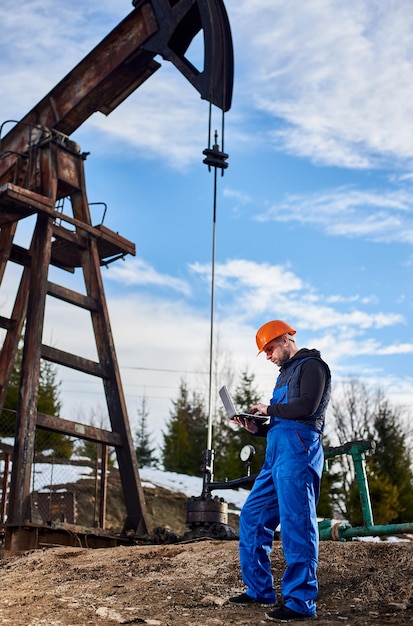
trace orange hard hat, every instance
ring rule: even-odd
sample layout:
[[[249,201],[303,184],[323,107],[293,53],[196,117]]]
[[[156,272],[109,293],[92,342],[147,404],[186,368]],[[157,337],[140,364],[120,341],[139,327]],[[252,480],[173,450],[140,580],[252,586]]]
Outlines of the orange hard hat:
[[[290,325],[285,322],[281,320],[272,320],[260,327],[256,334],[256,340],[257,346],[259,350],[258,355],[262,352],[267,344],[273,340],[287,333],[293,335],[297,332]]]

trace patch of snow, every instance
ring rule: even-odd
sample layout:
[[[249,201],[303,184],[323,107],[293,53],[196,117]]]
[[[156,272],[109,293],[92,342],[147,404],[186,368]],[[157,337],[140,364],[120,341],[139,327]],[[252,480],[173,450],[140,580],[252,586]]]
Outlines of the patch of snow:
[[[83,478],[92,476],[92,469],[84,466],[68,465],[56,465],[45,463],[38,463],[33,464],[32,489],[35,491],[40,491],[52,485],[67,483],[74,483]]]
[[[140,468],[139,473],[143,487],[149,488],[157,486],[174,491],[182,493],[189,497],[193,496],[196,497],[202,494],[203,481],[201,477],[191,476],[161,470],[152,468]],[[250,491],[240,488],[238,489],[218,489],[211,492],[213,497],[218,496],[239,509],[241,509]]]

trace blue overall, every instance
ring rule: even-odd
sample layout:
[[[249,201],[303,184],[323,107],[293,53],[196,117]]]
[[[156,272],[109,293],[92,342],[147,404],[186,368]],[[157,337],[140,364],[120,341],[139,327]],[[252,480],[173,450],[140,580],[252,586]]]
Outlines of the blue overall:
[[[240,516],[239,543],[240,564],[244,582],[247,587],[246,593],[254,599],[268,602],[277,600],[270,567],[270,556],[275,529],[280,525],[283,550],[286,566],[281,583],[281,591],[286,607],[308,616],[316,613],[315,601],[318,591],[316,572],[318,561],[318,527],[316,509],[320,491],[320,484],[323,466],[323,452],[320,433],[314,428],[298,421],[271,417],[267,438],[267,449],[264,464],[244,505]],[[276,385],[271,403],[287,403],[289,396],[299,393],[298,380],[301,361],[295,367],[291,376],[281,387]]]

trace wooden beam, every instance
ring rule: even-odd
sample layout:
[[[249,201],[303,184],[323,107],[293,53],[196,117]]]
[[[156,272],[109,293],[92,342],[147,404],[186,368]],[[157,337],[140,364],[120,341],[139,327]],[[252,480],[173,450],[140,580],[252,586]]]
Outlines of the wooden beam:
[[[91,311],[97,311],[98,309],[97,304],[94,298],[79,293],[49,281],[48,284],[47,293],[52,296],[68,303],[73,304],[81,308]]]
[[[98,363],[88,359],[42,344],[41,347],[41,357],[51,362],[61,365],[101,378],[105,378],[107,375],[102,365]]]
[[[11,479],[8,518],[11,523],[19,523],[25,519],[31,519],[32,511],[32,504],[30,496],[31,486],[31,465],[34,454],[35,432],[40,371],[40,349],[43,326],[47,278],[50,258],[51,240],[51,218],[39,212],[32,242],[32,263],[28,290],[26,325],[22,358],[19,398],[16,416],[15,442],[13,458],[13,470]]]
[[[54,200],[43,195],[25,188],[20,187],[10,182],[0,186],[0,201],[2,208],[2,213],[9,212],[15,213],[14,219],[16,220],[38,211],[43,211],[50,214],[54,208]]]
[[[117,433],[76,422],[38,412],[36,423],[38,427],[67,435],[72,436],[91,441],[118,447],[122,445],[121,438]]]
[[[0,316],[0,327],[4,329],[8,330],[12,329],[15,325],[15,321],[8,318],[6,318],[2,316]]]

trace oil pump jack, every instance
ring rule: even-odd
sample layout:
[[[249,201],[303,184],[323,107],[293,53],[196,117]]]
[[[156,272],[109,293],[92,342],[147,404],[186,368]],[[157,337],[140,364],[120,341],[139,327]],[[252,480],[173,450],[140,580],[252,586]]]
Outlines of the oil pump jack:
[[[21,276],[10,318],[0,317],[0,327],[5,331],[0,356],[0,411],[3,406],[20,340],[23,335],[21,375],[14,445],[12,453],[8,505],[4,530],[6,555],[51,543],[80,545],[82,533],[71,543],[71,535],[57,525],[45,527],[35,510],[30,489],[36,429],[44,429],[115,447],[127,515],[123,531],[142,535],[148,532],[147,510],[134,449],[109,318],[100,267],[135,252],[135,244],[102,225],[93,226],[86,192],[84,163],[87,156],[69,136],[96,111],[108,115],[160,67],[156,55],[172,63],[209,103],[226,112],[231,106],[233,78],[233,48],[228,17],[222,0],[133,0],[133,9],[88,55],[3,137],[0,131],[0,285],[3,280],[7,264],[11,262],[21,266]],[[102,379],[111,430],[93,427],[56,416],[40,413],[37,408],[41,360],[71,368]],[[51,297],[90,312],[98,360],[93,361],[42,343],[46,306]],[[84,275],[85,293],[78,293],[48,279],[50,265],[72,273],[79,267]],[[35,220],[30,246],[26,249],[13,243],[18,223],[30,216]],[[204,37],[204,66],[200,69],[195,67],[186,56],[190,44],[200,32]],[[108,544],[95,532],[89,533],[86,546],[95,547]],[[59,207],[63,198],[69,200],[71,211],[64,213]]]

